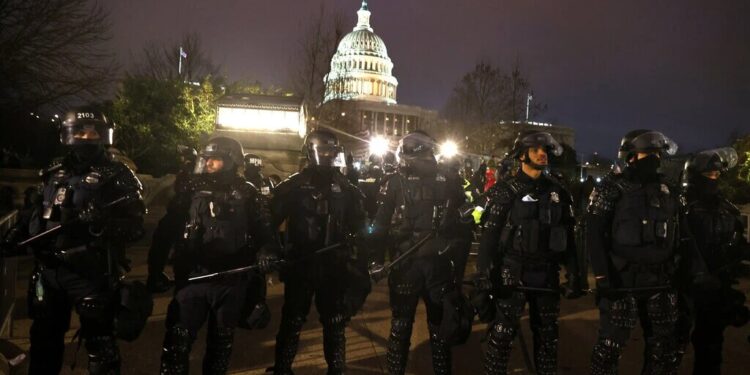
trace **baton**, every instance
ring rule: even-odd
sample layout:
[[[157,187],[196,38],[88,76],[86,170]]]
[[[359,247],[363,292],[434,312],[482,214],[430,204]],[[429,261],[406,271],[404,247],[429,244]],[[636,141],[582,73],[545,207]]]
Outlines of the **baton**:
[[[57,225],[25,240],[18,243],[17,246],[21,247],[27,245],[40,239],[60,231],[63,227],[62,223]],[[133,199],[132,194],[128,194],[104,205],[98,209],[105,209],[127,200]],[[71,223],[66,223],[65,226],[69,225],[73,222],[78,221],[78,219],[74,219]]]
[[[516,286],[502,286],[497,289],[508,289],[520,291],[525,292],[536,292],[551,293],[556,294],[561,292],[561,290],[556,290],[552,288],[532,287],[520,285]],[[475,283],[471,280],[463,280],[462,284],[466,285],[475,286]]]
[[[427,235],[416,243],[410,248],[404,252],[395,259],[388,264],[379,269],[371,270],[368,272],[371,278],[375,279],[377,274],[387,275],[393,267],[401,263],[419,249],[423,245],[429,240],[434,237],[434,232],[429,232]],[[380,281],[380,278],[376,279]]]
[[[247,266],[213,273],[188,278],[188,282],[192,282],[197,281],[214,278],[220,276],[249,272],[259,269],[259,265],[255,264]],[[339,248],[343,246],[343,243],[337,243],[317,250],[312,253],[289,262],[282,260],[278,261],[277,264],[286,265],[298,263],[309,259],[319,255]]]

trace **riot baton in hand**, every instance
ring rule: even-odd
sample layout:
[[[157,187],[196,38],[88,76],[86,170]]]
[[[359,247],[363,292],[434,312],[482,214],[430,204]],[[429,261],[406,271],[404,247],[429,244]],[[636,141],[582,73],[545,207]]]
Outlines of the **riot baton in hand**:
[[[257,270],[261,267],[256,264],[228,270],[202,275],[188,278],[188,282],[192,282],[210,279],[217,277],[248,272]],[[307,255],[289,262],[281,260],[276,264],[280,265],[289,265],[299,263],[310,259],[322,254],[339,248],[345,245],[345,243],[338,243],[319,249]]]
[[[409,257],[418,250],[429,240],[434,237],[434,232],[430,232],[423,238],[416,243],[410,248],[404,252],[395,259],[388,264],[378,269],[372,270],[369,271],[370,277],[377,282],[384,277],[388,275],[392,268],[403,262],[403,261]]]
[[[557,294],[562,291],[559,289],[536,287],[532,287],[520,285],[515,286],[502,286],[497,289],[508,289],[516,291],[527,292],[533,292],[550,293]],[[465,285],[475,286],[474,280],[463,280],[462,284]]]
[[[17,246],[20,247],[25,246],[38,240],[49,236],[59,231],[65,227],[78,221],[80,219],[75,219],[69,223],[63,224],[59,224],[27,239],[18,243]],[[134,194],[128,194],[104,205],[98,208],[101,209],[105,209],[113,206],[127,200],[135,199]]]

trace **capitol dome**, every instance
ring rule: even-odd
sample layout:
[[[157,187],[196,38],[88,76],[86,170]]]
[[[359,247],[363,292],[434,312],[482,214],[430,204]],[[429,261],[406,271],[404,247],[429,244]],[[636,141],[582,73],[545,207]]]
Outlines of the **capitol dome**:
[[[361,8],[358,12],[358,22],[355,28],[340,41],[336,52],[332,59],[330,72],[325,76],[326,88],[324,103],[335,99],[348,100],[361,100],[396,104],[396,90],[398,83],[397,79],[392,75],[393,64],[387,53],[387,49],[382,39],[374,33],[369,21],[371,14],[366,0],[363,0]]]

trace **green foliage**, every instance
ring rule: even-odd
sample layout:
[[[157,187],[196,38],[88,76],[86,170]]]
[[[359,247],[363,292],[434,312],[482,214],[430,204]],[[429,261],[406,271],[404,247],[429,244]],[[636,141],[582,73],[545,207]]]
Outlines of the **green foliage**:
[[[736,138],[733,145],[739,156],[738,166],[729,171],[721,176],[720,181],[721,190],[727,197],[731,201],[736,204],[745,204],[750,203],[750,134]]]
[[[121,82],[119,91],[113,104],[112,117],[118,125],[115,146],[121,150],[137,164],[141,172],[159,175],[170,172],[177,164],[177,145],[183,144],[196,147],[201,137],[213,131],[216,113],[216,98],[209,76],[198,86],[173,80],[163,80],[142,76],[128,76]]]

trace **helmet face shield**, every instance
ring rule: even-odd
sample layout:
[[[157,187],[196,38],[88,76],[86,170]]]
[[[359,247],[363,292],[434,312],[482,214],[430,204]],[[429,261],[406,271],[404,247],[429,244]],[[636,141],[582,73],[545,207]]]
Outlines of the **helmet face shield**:
[[[550,133],[546,132],[536,132],[528,135],[521,139],[520,143],[524,148],[535,147],[543,147],[550,153],[555,156],[560,156],[563,152],[563,148],[554,138]]]
[[[731,147],[724,147],[726,148],[721,148],[703,151],[695,155],[689,163],[688,167],[699,173],[714,171],[724,172],[736,166],[739,159],[738,155],[735,149]]]
[[[201,150],[200,155],[196,162],[194,173],[199,174],[218,172],[220,170],[234,170],[243,165],[244,161],[242,146],[238,141],[227,137],[216,137],[211,139],[207,145]],[[222,164],[222,168],[216,170],[217,164],[211,160],[221,160]]]
[[[346,167],[346,161],[343,149],[343,147],[336,145],[325,145],[311,144],[308,151],[308,159],[312,165],[336,167]]]
[[[113,135],[114,131],[112,127],[103,122],[96,121],[82,123],[78,122],[73,124],[63,124],[60,131],[60,135],[61,143],[65,145],[73,145],[94,144],[111,145],[113,142]]]
[[[656,151],[671,156],[675,155],[678,149],[678,147],[676,143],[662,133],[657,131],[648,131],[633,138],[629,143],[633,146],[629,151],[638,152],[652,152]]]

